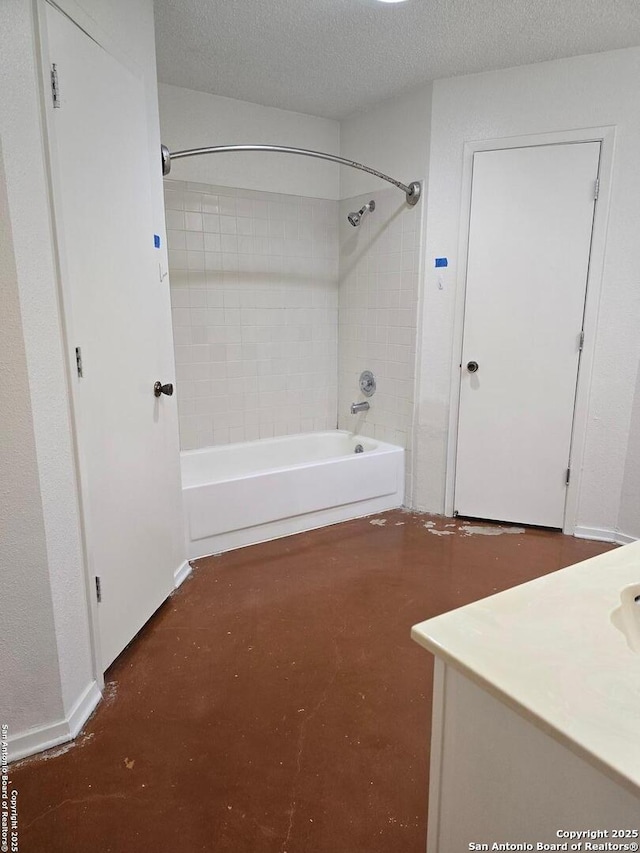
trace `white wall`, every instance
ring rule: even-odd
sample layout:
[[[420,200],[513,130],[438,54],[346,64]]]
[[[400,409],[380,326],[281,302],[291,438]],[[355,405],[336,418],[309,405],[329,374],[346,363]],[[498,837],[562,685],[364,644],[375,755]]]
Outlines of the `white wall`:
[[[14,703],[7,721],[13,738],[37,727],[46,741],[47,730],[59,734],[94,680],[88,614],[72,428],[57,283],[56,260],[40,104],[41,90],[37,29],[31,0],[4,0],[0,20],[0,49],[4,75],[0,95],[0,135],[4,156],[6,192],[20,309],[6,316],[14,323],[13,338],[23,337],[28,383],[15,383],[13,405],[27,418],[30,409],[34,443],[30,446],[28,430],[25,434],[24,464],[27,472],[36,465],[46,554],[42,554],[35,501],[35,484],[12,499],[12,512],[33,518],[33,535],[12,546],[10,572],[30,572],[30,583],[47,582],[49,590],[39,587],[29,599],[35,630],[25,619],[10,638],[15,654],[15,671],[5,672],[5,683],[11,685]],[[130,3],[126,0],[58,0],[58,4],[88,32],[117,54],[124,55],[143,68],[148,98],[149,141],[157,233],[164,234],[156,89],[153,7],[151,0]],[[20,613],[25,604],[24,590],[10,585],[8,596],[3,596],[3,611]],[[31,671],[34,658],[47,665],[47,675],[35,686],[23,673]],[[58,665],[50,667],[52,650],[57,650]],[[14,328],[21,316],[22,330]],[[29,742],[37,742],[37,732]]]
[[[431,99],[432,85],[428,84],[407,94],[388,100],[365,112],[357,112],[340,123],[340,156],[369,166],[407,184],[415,180],[423,180],[428,175]],[[345,199],[361,195],[376,189],[388,188],[389,184],[364,172],[343,166],[341,170],[340,198]]]
[[[339,154],[339,122],[194,91],[162,83],[159,88],[162,141],[171,150],[230,144],[272,144],[304,148],[334,154]],[[178,180],[318,198],[339,199],[340,166],[328,162],[295,155],[246,153],[227,153],[175,160],[169,177]]]
[[[357,113],[340,122],[203,93],[167,84],[159,84],[161,130],[163,143],[173,150],[211,145],[253,143],[279,144],[317,150],[346,157],[373,167],[407,183],[426,177],[428,163],[431,92],[430,84],[408,94],[387,101],[365,112]],[[388,188],[389,184],[363,172],[314,159],[278,154],[223,154],[176,160],[172,167],[170,179],[320,198],[345,199],[379,188]]]
[[[622,533],[640,539],[640,370],[636,383],[624,470],[624,477],[621,495],[620,508],[617,527]]]
[[[426,226],[426,251],[421,342],[415,504],[419,508],[443,512],[444,496],[456,275],[464,259],[457,257],[460,223],[464,142],[610,125],[617,129],[611,204],[581,492],[578,509],[578,523],[583,526],[616,529],[625,468],[634,390],[640,352],[640,290],[637,285],[640,251],[636,225],[640,219],[640,172],[637,155],[640,148],[640,112],[637,105],[637,81],[640,75],[640,49],[634,48],[435,82],[433,89],[431,151]],[[438,290],[432,262],[435,256],[449,257],[445,289]]]
[[[0,636],[4,689],[0,695],[0,718],[10,726],[10,736],[38,724],[51,713],[56,719],[63,716],[57,648],[49,639],[56,635],[48,571],[47,548],[34,433],[27,364],[20,312],[18,288],[1,149],[0,150],[0,338],[0,384],[5,404],[0,407],[0,529],[0,564],[2,568],[2,629]]]

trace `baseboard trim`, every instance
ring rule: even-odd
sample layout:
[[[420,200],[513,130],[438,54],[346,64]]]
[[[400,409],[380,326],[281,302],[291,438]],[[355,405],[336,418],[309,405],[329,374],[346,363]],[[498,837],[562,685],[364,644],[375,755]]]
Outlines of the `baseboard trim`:
[[[75,738],[95,709],[101,698],[101,694],[96,681],[89,684],[72,709],[68,717],[58,722],[32,729],[14,736],[9,733],[8,752],[8,761],[12,762],[63,744]]]
[[[86,689],[73,708],[68,718],[69,729],[72,738],[75,738],[94,711],[103,696],[95,680]]]
[[[184,561],[174,573],[174,588],[177,589],[192,572],[192,567],[188,561]]]
[[[637,541],[638,537],[632,536],[621,532],[621,531],[604,528],[595,528],[583,526],[576,526],[574,533],[574,537],[584,539],[609,542],[621,545],[629,544],[633,542]]]

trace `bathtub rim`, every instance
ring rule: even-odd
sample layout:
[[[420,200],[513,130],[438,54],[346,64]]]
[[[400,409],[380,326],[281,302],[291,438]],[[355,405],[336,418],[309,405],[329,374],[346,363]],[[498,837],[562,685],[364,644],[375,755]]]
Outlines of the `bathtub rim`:
[[[183,457],[194,458],[199,455],[223,452],[227,450],[233,450],[251,445],[274,443],[284,443],[288,440],[310,436],[329,435],[333,436],[338,435],[348,436],[368,442],[374,442],[376,447],[364,451],[363,456],[373,454],[377,455],[401,452],[406,454],[406,449],[400,445],[396,445],[368,436],[346,430],[319,430],[247,441],[230,443],[221,445],[211,445],[204,448],[197,448],[180,452],[180,459],[182,464]],[[233,474],[222,479],[205,479],[185,485],[184,478],[184,472],[181,464],[181,476],[182,490],[184,491],[218,483],[237,481],[276,472],[294,470],[309,467],[315,465],[324,465],[362,455],[355,452],[309,460],[271,467],[256,469],[240,474]]]

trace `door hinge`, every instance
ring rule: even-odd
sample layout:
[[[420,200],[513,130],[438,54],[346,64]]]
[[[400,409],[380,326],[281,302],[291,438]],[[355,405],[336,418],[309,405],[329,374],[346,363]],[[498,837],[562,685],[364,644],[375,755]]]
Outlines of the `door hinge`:
[[[53,106],[55,108],[60,108],[61,104],[60,99],[59,83],[57,67],[54,62],[51,67],[51,83]]]
[[[101,603],[102,599],[101,580],[100,576],[95,576],[96,596],[98,604]]]
[[[585,334],[583,329],[580,333],[579,338],[579,352],[582,352],[584,345],[584,340]]]
[[[568,485],[569,485],[570,481],[570,476],[571,470],[569,466],[566,471],[566,475],[565,484]]]
[[[81,349],[80,347],[76,347],[75,352],[77,372],[78,377],[81,378],[83,377],[83,369]]]
[[[599,178],[596,178],[595,182],[594,191],[594,200],[597,200],[599,196],[599,191],[600,185]]]

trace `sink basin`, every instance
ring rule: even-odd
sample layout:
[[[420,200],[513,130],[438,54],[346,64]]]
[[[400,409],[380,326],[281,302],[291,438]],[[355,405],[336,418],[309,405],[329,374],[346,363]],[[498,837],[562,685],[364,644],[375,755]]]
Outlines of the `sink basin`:
[[[640,653],[640,583],[628,585],[623,589],[620,596],[621,605],[611,612],[611,621],[625,636],[629,648],[635,652]]]

